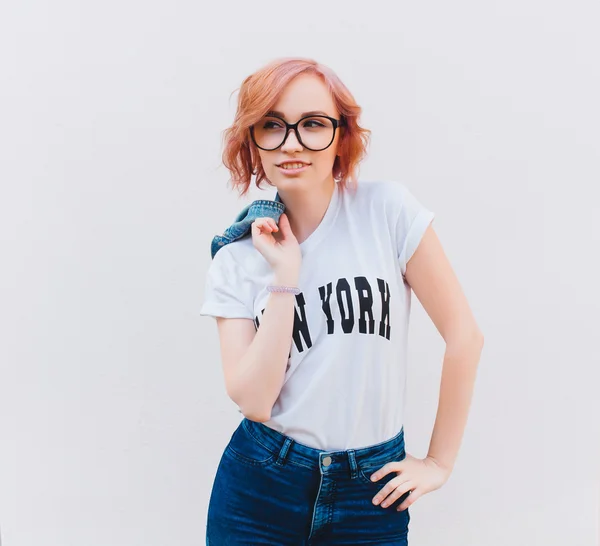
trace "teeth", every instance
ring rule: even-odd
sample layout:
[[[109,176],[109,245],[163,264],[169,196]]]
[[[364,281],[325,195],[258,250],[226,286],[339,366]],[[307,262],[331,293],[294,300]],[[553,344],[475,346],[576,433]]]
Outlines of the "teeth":
[[[286,163],[280,166],[283,168],[286,169],[295,169],[303,167],[305,165],[302,163]]]

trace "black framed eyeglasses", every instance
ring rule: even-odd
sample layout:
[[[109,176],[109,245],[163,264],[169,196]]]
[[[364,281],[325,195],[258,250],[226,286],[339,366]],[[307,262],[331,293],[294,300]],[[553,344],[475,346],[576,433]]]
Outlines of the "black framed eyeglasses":
[[[262,150],[271,151],[275,150],[283,145],[291,129],[293,129],[300,144],[305,148],[312,151],[321,151],[327,149],[332,143],[335,137],[336,129],[344,124],[343,119],[339,120],[325,115],[315,115],[305,116],[293,124],[289,124],[279,116],[267,115],[254,125],[250,127],[250,134],[255,145]]]

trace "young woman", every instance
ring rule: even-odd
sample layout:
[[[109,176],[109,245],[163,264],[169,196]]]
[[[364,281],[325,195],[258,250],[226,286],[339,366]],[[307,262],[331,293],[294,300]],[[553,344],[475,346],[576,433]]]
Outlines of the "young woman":
[[[443,486],[452,471],[466,423],[483,337],[431,224],[435,214],[423,207],[401,181],[357,182],[358,164],[365,153],[369,132],[359,126],[360,108],[338,77],[327,67],[307,59],[281,59],[250,75],[241,86],[234,124],[226,131],[223,159],[232,176],[232,183],[244,194],[253,177],[277,189],[276,201],[258,200],[241,214],[226,236],[216,238],[201,314],[217,317],[226,391],[244,416],[223,453],[214,482],[208,510],[207,545],[408,545],[409,506],[424,494]],[[411,290],[416,294],[446,343],[438,412],[427,457],[420,459],[406,453],[404,438],[405,379]]]

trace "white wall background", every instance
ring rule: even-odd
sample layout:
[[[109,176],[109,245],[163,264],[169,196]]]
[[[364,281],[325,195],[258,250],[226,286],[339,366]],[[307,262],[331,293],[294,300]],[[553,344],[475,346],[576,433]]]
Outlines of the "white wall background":
[[[361,171],[363,178],[400,178],[437,216],[435,225],[486,338],[471,414],[457,465],[447,485],[412,506],[411,546],[595,546],[598,542],[600,461],[599,368],[600,287],[600,106],[598,3],[590,1],[416,2],[245,2],[137,1],[9,0],[0,4],[0,526],[3,546],[189,546],[203,544],[207,503],[218,459],[240,417],[224,391],[215,323],[198,315],[212,236],[222,231],[244,203],[225,186],[229,175],[220,164],[221,131],[231,122],[235,101],[229,97],[245,76],[276,56],[312,56],[336,70],[364,108],[363,123],[373,130],[371,152]],[[411,327],[411,366],[406,437],[409,452],[425,457],[435,415],[444,343],[415,297]]]

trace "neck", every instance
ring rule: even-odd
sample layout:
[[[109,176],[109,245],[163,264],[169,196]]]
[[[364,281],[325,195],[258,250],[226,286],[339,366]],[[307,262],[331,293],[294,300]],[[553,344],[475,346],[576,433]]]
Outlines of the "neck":
[[[300,190],[288,189],[278,190],[279,195],[286,209],[285,212],[289,220],[291,229],[300,244],[308,238],[315,230],[321,222],[326,212],[335,188],[335,180],[331,177],[318,185],[312,186],[306,190]]]

